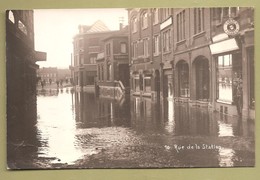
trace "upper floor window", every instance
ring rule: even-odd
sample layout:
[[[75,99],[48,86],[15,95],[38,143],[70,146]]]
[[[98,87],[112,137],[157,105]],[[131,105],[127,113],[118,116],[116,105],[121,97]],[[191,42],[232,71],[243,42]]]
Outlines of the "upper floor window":
[[[148,38],[145,38],[143,41],[143,45],[144,49],[143,47],[144,51],[144,57],[148,57],[149,55],[149,43]]]
[[[162,46],[163,49],[163,52],[169,52],[171,47],[171,36],[170,32],[171,34],[171,29],[166,30],[168,31],[163,32],[163,38],[162,36],[163,40],[162,38],[163,42],[162,41],[163,45],[162,43],[163,48]]]
[[[153,52],[155,56],[159,55],[160,49],[160,40],[159,35],[155,35],[154,37],[154,41],[153,44],[154,42],[153,48]]]
[[[156,7],[153,11],[153,23],[154,25],[159,23],[159,9],[157,8]]]
[[[97,60],[96,56],[91,56],[90,59],[90,64],[95,64],[96,62],[96,58]]]
[[[183,10],[183,11],[177,14],[177,41],[180,41],[185,39],[185,10]]]
[[[195,8],[194,11],[194,34],[197,34],[203,31],[204,29],[204,8]]]
[[[148,27],[148,13],[146,12],[144,12],[141,17],[142,22],[141,20],[142,29],[144,29]]]
[[[111,54],[111,47],[109,42],[107,45],[106,43],[106,56],[110,56]]]
[[[162,20],[166,20],[171,14],[171,9],[169,8],[163,8],[162,11]]]
[[[121,42],[123,43],[120,43],[120,49],[121,53],[127,53],[127,46],[125,42]]]
[[[137,32],[137,18],[135,18],[137,17],[133,18],[132,23],[132,31],[133,33]]]
[[[239,7],[224,7],[226,8],[222,8],[222,15],[224,19],[226,16],[226,18],[235,17],[238,15]]]
[[[82,48],[83,48],[84,43],[83,40],[84,39],[79,39],[79,47]]]
[[[137,42],[133,42],[133,55],[132,53],[133,57],[133,58],[137,58],[137,54],[138,50]]]
[[[20,21],[18,23],[18,27],[23,33],[27,35],[28,31],[27,33],[27,29],[25,25]]]
[[[15,23],[15,20],[14,15],[12,11],[9,11],[8,18],[12,23]]]
[[[224,20],[223,19],[231,18],[229,17],[234,17],[238,16],[239,8],[240,7],[225,7],[223,8],[213,8],[213,20],[217,21],[216,22],[216,23],[220,23]]]
[[[222,22],[221,21],[222,12],[222,8],[213,8],[213,20],[214,20],[218,23]]]

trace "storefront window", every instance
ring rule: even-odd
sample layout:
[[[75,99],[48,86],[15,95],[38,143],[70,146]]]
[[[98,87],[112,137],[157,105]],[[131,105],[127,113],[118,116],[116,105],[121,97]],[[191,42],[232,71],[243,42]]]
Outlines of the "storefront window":
[[[180,97],[189,97],[190,92],[189,91],[189,68],[187,63],[185,62],[179,62],[177,66],[178,70],[178,74],[179,94]]]
[[[140,90],[140,88],[139,83],[140,85],[139,77],[137,76],[135,77],[134,77],[133,81],[134,79],[133,84],[133,88],[135,92],[141,91]]]
[[[217,81],[217,98],[219,102],[227,103],[230,104],[234,102],[236,94],[236,88],[238,84],[242,82],[241,69],[241,57],[238,55],[232,54],[228,54],[226,55],[218,56],[218,60]]]
[[[147,92],[151,92],[151,77],[144,77],[144,91]]]

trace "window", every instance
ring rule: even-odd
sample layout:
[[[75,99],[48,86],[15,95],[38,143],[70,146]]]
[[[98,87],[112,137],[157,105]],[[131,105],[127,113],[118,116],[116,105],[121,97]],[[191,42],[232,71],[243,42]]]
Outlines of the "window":
[[[112,68],[111,64],[108,64],[107,67],[107,80],[110,81],[111,79]]]
[[[169,52],[171,47],[171,40],[170,39],[171,37],[170,32],[171,34],[171,29],[166,30],[168,31],[163,32],[163,52]]]
[[[213,8],[213,21],[214,19],[217,24],[221,22],[221,16],[222,8]]]
[[[96,62],[96,56],[92,56],[91,58],[90,56],[90,64],[95,64]]]
[[[83,42],[84,44],[83,40],[84,39],[79,39],[79,47],[82,48],[83,48],[84,45]]]
[[[159,55],[160,49],[160,43],[159,39],[160,41],[159,35],[155,35],[154,37],[154,41],[153,44],[154,42],[153,48],[153,52],[155,56]]]
[[[144,29],[148,27],[148,13],[146,12],[145,11],[142,15],[141,19],[142,19],[141,23],[142,25],[142,29]]]
[[[79,62],[81,65],[84,64],[84,58],[83,54],[80,54],[79,57]]]
[[[8,18],[12,23],[15,23],[15,20],[14,15],[12,11],[9,11]]]
[[[121,53],[127,53],[127,48],[126,50],[127,46],[126,43],[122,42],[121,44],[120,42],[120,49]]]
[[[144,91],[147,92],[151,92],[151,77],[149,76],[145,76],[144,79]]]
[[[104,80],[104,65],[102,63],[101,68],[101,80]]]
[[[183,11],[177,14],[177,41],[180,41],[185,39],[185,10],[183,10]]]
[[[18,27],[26,36],[28,32],[27,33],[27,29],[25,25],[20,21],[18,23]]]
[[[236,17],[238,15],[239,7],[230,7],[229,10],[230,11],[229,14],[230,17]]]
[[[241,54],[235,53],[233,54],[228,54],[220,56],[217,57],[217,100],[220,102],[231,104],[231,103],[236,102],[235,101],[237,86],[240,83],[242,83],[242,63]]]
[[[177,70],[178,76],[177,75],[178,81],[178,86],[179,96],[182,97],[188,97],[190,96],[189,85],[189,68],[188,63],[184,62],[186,61],[180,61],[182,62],[178,62],[177,66]]]
[[[137,74],[135,77],[134,75],[133,82],[133,90],[136,92],[140,91],[140,82],[139,77]]]
[[[111,54],[111,46],[109,42],[107,45],[106,43],[106,56],[110,56]]]
[[[154,25],[159,23],[159,10],[160,9],[156,8],[154,9],[153,10],[153,23]]]
[[[149,55],[149,47],[148,38],[147,38],[143,40],[143,48],[144,46],[143,50],[144,48],[144,54],[143,52],[144,57],[148,57]]]
[[[217,86],[218,92],[217,96],[219,101],[223,101],[231,104],[233,101],[232,75],[232,56],[231,54],[227,54],[229,55],[218,56],[218,65],[217,82]]]
[[[132,33],[133,33],[137,32],[137,18],[135,18],[137,17],[133,18],[132,23]]]
[[[171,14],[171,9],[169,8],[163,8],[162,11],[162,20],[166,20]]]
[[[224,19],[227,19],[231,17],[235,17],[238,16],[239,8],[240,7],[227,7],[223,8],[213,8],[213,21],[214,19],[217,24],[221,23]]]
[[[137,58],[137,42],[133,42],[133,58]]]
[[[197,34],[203,31],[204,29],[204,8],[195,8],[194,11],[194,34]]]

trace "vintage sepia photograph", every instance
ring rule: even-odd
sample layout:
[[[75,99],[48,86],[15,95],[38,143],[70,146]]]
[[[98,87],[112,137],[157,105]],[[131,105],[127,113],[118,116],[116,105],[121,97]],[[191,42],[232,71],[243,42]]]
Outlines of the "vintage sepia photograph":
[[[114,8],[7,10],[6,15],[6,66],[7,100],[7,170],[40,169],[147,168],[180,168],[255,167],[255,84],[254,45],[254,7],[210,7],[178,8],[170,7],[168,8]]]

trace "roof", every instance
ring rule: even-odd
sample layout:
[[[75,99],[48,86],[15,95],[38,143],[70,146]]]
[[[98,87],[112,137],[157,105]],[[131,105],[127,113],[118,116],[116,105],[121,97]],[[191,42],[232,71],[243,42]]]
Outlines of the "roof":
[[[110,31],[110,29],[101,21],[99,20],[95,22],[90,28],[87,32],[88,33],[95,32],[99,32]]]

